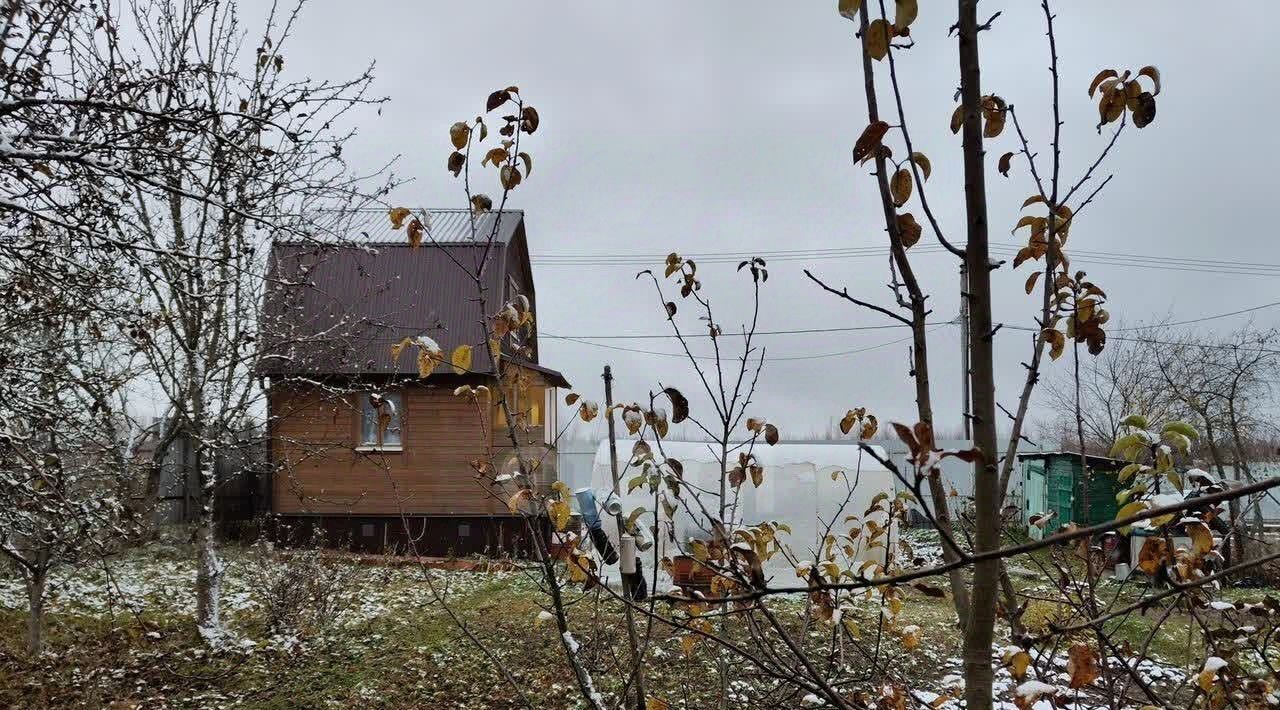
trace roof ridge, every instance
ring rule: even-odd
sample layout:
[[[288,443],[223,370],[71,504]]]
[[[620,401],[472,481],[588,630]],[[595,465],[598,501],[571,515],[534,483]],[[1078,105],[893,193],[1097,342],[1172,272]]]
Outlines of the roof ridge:
[[[371,246],[412,247],[406,240],[355,240],[344,242],[323,242],[292,239],[277,239],[273,241],[273,246],[292,246],[323,247],[337,249],[358,249]],[[418,246],[426,248],[437,247],[484,247],[489,243],[485,241],[460,241],[432,242],[424,241]],[[493,248],[506,247],[508,242],[495,239],[492,243]]]
[[[419,206],[413,209],[424,210],[428,212],[461,213],[469,213],[473,211],[470,208],[460,207],[429,207]],[[375,207],[361,207],[350,210],[351,212],[362,213],[385,213],[389,211],[389,208]],[[478,214],[503,213],[523,213],[525,209],[509,208],[502,209],[492,209]]]

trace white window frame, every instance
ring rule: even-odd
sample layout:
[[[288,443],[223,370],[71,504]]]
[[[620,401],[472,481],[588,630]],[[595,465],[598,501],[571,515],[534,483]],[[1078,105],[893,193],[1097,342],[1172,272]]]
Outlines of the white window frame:
[[[363,392],[358,395],[360,402],[358,426],[358,451],[370,451],[395,452],[403,450],[403,397],[401,392],[393,391],[391,392]],[[395,442],[388,441],[386,436],[381,446],[377,442],[375,432],[373,440],[367,439],[367,424],[376,411],[370,400],[370,395],[380,395],[392,408],[392,420],[386,435],[395,434]],[[368,431],[376,432],[376,419],[373,423],[374,429]]]

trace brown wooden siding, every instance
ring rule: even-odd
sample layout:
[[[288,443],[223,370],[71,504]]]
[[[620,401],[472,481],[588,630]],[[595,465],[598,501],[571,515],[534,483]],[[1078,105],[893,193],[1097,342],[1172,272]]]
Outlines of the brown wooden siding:
[[[454,384],[436,386],[410,382],[399,389],[402,399],[402,446],[400,451],[372,452],[359,451],[359,401],[354,394],[333,395],[316,388],[274,386],[270,399],[271,418],[270,447],[273,465],[272,510],[278,514],[417,515],[508,515],[506,505],[487,494],[476,480],[472,461],[489,458],[500,474],[506,466],[515,469],[506,427],[495,427],[492,416],[481,425],[481,415],[472,399],[453,395]],[[555,478],[555,455],[543,445],[542,427],[517,432],[526,458],[543,462],[537,480],[544,491]],[[497,385],[493,378],[485,378],[491,388]]]
[[[480,490],[470,462],[489,453],[475,406],[468,398],[454,396],[451,388],[410,383],[402,387],[402,451],[374,452],[356,451],[360,418],[357,395],[330,396],[318,391],[277,388],[271,395],[273,461],[276,465],[273,487],[273,511],[278,513],[423,514],[487,514],[506,511]]]

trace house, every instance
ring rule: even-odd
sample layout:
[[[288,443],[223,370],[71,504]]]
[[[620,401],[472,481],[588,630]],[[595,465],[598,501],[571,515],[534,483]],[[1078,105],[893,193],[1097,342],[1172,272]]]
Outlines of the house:
[[[528,542],[526,523],[476,479],[485,461],[500,473],[515,465],[509,430],[493,396],[454,395],[459,386],[503,388],[520,419],[516,434],[522,451],[538,463],[537,483],[548,487],[555,479],[556,390],[570,386],[561,373],[540,364],[536,320],[504,339],[498,365],[488,357],[486,318],[522,295],[536,315],[536,297],[523,216],[518,210],[475,216],[480,241],[472,240],[472,215],[469,211],[431,210],[431,238],[413,249],[400,231],[359,244],[275,243],[272,250],[262,316],[262,355],[256,370],[267,388],[268,454],[272,478],[269,504],[278,539],[298,541],[321,530],[329,542],[375,552],[410,549],[429,555],[501,554],[518,551]],[[422,379],[413,351],[392,356],[392,345],[421,335],[435,341],[446,356],[461,344],[473,347],[472,363],[459,374],[447,362]],[[483,273],[484,303],[474,276]]]
[[[1128,462],[1089,454],[1086,458],[1091,475],[1086,482],[1079,453],[1058,451],[1018,454],[1022,470],[1024,495],[1023,520],[1030,525],[1032,516],[1048,514],[1053,516],[1049,524],[1035,529],[1037,533],[1046,528],[1051,531],[1071,522],[1084,526],[1097,524],[1114,519],[1119,506],[1115,495],[1123,489],[1116,475]]]

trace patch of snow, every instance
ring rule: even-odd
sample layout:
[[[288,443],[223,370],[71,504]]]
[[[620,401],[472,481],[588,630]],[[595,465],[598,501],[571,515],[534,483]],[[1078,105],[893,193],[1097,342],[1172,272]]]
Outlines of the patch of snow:
[[[1228,663],[1223,659],[1216,656],[1212,656],[1207,658],[1202,671],[1209,672],[1216,672],[1228,666]]]
[[[1027,699],[1032,699],[1037,698],[1042,695],[1055,695],[1058,691],[1056,686],[1036,680],[1028,680],[1017,686],[1016,690],[1017,696]]]

